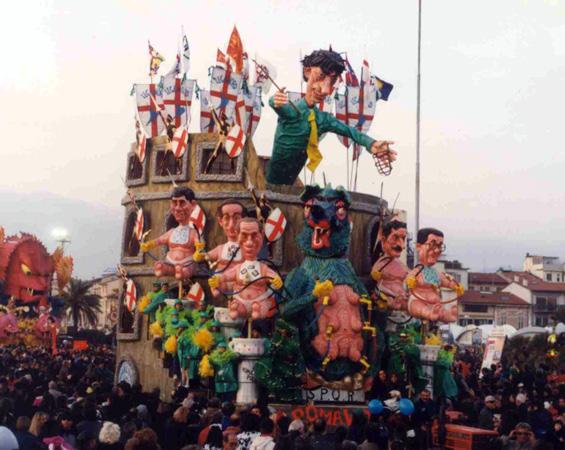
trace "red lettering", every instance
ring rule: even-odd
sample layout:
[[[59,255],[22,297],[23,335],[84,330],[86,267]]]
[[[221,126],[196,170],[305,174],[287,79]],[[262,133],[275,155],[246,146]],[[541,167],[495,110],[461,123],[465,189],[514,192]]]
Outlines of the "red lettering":
[[[300,407],[296,408],[292,411],[292,416],[293,420],[302,420],[304,416],[304,412],[302,408]]]
[[[335,410],[333,414],[333,425],[336,426],[343,426],[344,424],[342,413],[340,410]]]
[[[305,415],[308,422],[313,422],[317,419],[318,415],[318,412],[316,407],[311,405],[308,405],[305,410]]]

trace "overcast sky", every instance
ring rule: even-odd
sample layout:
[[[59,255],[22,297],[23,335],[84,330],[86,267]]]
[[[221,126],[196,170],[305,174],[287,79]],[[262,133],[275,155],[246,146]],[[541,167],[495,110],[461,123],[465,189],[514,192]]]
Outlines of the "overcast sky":
[[[124,193],[122,182],[127,151],[134,136],[134,100],[129,94],[133,82],[148,82],[147,38],[166,59],[163,74],[174,60],[181,24],[185,27],[192,50],[191,78],[196,78],[201,86],[208,87],[207,68],[213,63],[217,46],[224,49],[233,25],[237,23],[246,51],[259,54],[276,65],[280,84],[297,91],[300,87],[299,55],[329,45],[346,52],[356,70],[366,57],[374,73],[395,85],[389,102],[379,102],[370,136],[394,140],[400,157],[391,176],[385,179],[384,195],[390,202],[400,192],[398,207],[408,210],[409,222],[414,216],[417,0],[324,1],[150,2],[132,1],[63,2],[16,1],[0,16],[0,38],[3,64],[0,73],[1,190],[78,199],[106,207],[121,217],[120,199]],[[445,229],[449,257],[458,259],[474,270],[495,269],[500,266],[520,267],[526,251],[565,257],[565,158],[563,133],[565,112],[565,2],[553,1],[468,1],[436,0],[423,3],[422,72],[422,106],[421,225]],[[320,168],[335,185],[346,182],[344,149],[332,135],[321,143],[324,160]],[[274,113],[266,107],[254,141],[260,154],[270,154],[275,125]],[[359,173],[359,191],[378,194],[382,179],[365,153]],[[73,224],[72,211],[54,223],[37,222],[41,230]],[[100,270],[117,262],[118,247],[99,261]],[[97,247],[105,239],[74,235],[73,242],[87,240]],[[17,215],[11,205],[0,205],[0,225],[5,215]],[[197,131],[199,108],[195,107],[191,131]],[[79,275],[93,275],[94,269],[79,269]]]

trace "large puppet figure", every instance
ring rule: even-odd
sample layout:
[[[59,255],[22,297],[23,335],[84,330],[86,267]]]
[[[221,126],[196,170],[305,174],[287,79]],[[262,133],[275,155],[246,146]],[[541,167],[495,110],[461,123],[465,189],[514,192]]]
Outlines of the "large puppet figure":
[[[383,254],[374,264],[371,271],[371,275],[376,284],[376,294],[382,299],[387,301],[389,308],[395,310],[407,310],[407,295],[404,289],[404,280],[409,271],[408,267],[400,259],[401,254],[406,246],[407,228],[406,223],[399,220],[393,217],[389,220],[385,220],[379,231],[378,238],[382,247]]]
[[[215,275],[209,279],[209,284],[212,289],[225,289],[228,285],[232,286],[234,294],[229,306],[229,314],[232,319],[250,317],[254,320],[272,317],[276,312],[276,303],[273,289],[280,289],[282,285],[282,280],[276,273],[265,264],[256,260],[263,243],[263,232],[261,224],[256,218],[242,218],[238,225],[238,242],[242,251],[243,262],[220,274]]]
[[[227,242],[216,247],[208,253],[208,259],[213,262],[217,262],[216,271],[224,270],[226,267],[235,265],[242,261],[242,257],[238,242],[238,234],[237,227],[240,221],[245,215],[245,211],[244,207],[240,202],[229,200],[219,206],[216,216],[219,224],[227,238]]]
[[[160,245],[168,246],[168,250],[164,261],[157,261],[154,265],[154,269],[156,277],[170,276],[174,275],[177,280],[184,280],[190,278],[194,271],[195,266],[193,258],[195,251],[200,251],[204,245],[200,243],[196,232],[190,225],[190,216],[196,204],[194,192],[190,189],[185,187],[175,187],[172,193],[170,203],[171,213],[179,225],[168,231],[156,239],[147,242],[141,243],[140,247],[141,251],[146,252]]]
[[[418,253],[419,263],[407,276],[405,282],[410,294],[408,302],[408,311],[413,317],[432,321],[453,322],[457,321],[457,304],[444,309],[442,302],[440,288],[453,289],[459,297],[464,291],[463,286],[455,281],[451,276],[445,273],[441,273],[432,267],[438,260],[445,248],[443,232],[433,228],[425,228],[418,231],[416,248]]]
[[[351,138],[354,142],[363,146],[378,158],[383,164],[388,165],[395,159],[396,152],[389,149],[390,141],[377,141],[338,120],[331,114],[319,110],[316,105],[322,102],[333,90],[337,80],[345,69],[344,61],[339,54],[331,50],[317,50],[303,58],[303,78],[307,82],[305,97],[295,104],[289,104],[288,95],[283,91],[278,91],[268,102],[278,116],[278,121],[271,158],[267,170],[267,182],[277,185],[292,185],[308,160],[308,168],[313,172],[323,158],[318,148],[319,135],[330,132]]]

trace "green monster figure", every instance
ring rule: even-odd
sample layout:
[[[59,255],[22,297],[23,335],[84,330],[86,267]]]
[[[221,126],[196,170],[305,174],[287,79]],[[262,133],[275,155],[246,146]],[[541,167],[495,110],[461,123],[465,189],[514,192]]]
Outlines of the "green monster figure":
[[[307,82],[305,97],[292,107],[288,100],[288,95],[282,91],[277,92],[268,102],[278,116],[278,122],[274,140],[272,155],[267,168],[267,182],[276,185],[292,185],[309,158],[308,169],[314,171],[322,159],[318,146],[319,137],[325,133],[330,132],[351,138],[354,142],[363,146],[387,166],[396,159],[396,152],[389,149],[390,141],[377,141],[338,120],[331,114],[319,110],[316,105],[322,103],[327,96],[331,94],[341,73],[345,70],[344,62],[340,54],[331,50],[317,50],[303,58],[303,78]]]
[[[442,397],[452,399],[457,397],[458,391],[457,385],[454,378],[451,370],[453,365],[454,354],[453,354],[451,345],[447,345],[439,350],[437,358],[434,364],[434,395],[437,399]]]
[[[219,343],[214,351],[210,355],[210,361],[214,369],[214,375],[215,391],[220,397],[222,401],[231,401],[235,398],[235,394],[238,388],[235,363],[238,357],[238,355],[230,349],[224,339]]]
[[[255,366],[255,375],[257,382],[266,388],[276,401],[294,403],[302,403],[301,387],[303,375],[305,371],[305,366],[300,347],[300,342],[297,328],[280,318],[276,323],[273,337],[265,342],[265,352]]]
[[[317,186],[307,186],[301,197],[304,204],[304,228],[297,237],[297,243],[305,255],[303,263],[286,277],[284,294],[279,304],[281,317],[297,327],[299,331],[300,348],[310,373],[322,376],[325,381],[345,381],[345,377],[353,377],[358,385],[361,381],[370,386],[370,378],[380,366],[380,350],[385,347],[383,340],[379,338],[380,331],[371,320],[366,302],[367,290],[356,274],[347,256],[351,230],[348,214],[350,202],[348,193],[341,187],[334,189],[329,185],[323,189]],[[369,376],[363,380],[364,373]]]
[[[389,347],[391,355],[389,361],[388,372],[395,373],[401,377],[405,375],[414,392],[419,392],[426,387],[427,381],[422,368],[420,351],[417,345],[421,343],[420,336],[418,330],[419,325],[406,326],[405,329],[393,334],[389,336]]]

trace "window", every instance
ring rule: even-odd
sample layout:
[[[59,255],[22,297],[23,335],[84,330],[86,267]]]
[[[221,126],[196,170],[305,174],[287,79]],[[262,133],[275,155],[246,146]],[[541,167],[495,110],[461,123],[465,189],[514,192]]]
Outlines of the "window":
[[[196,173],[195,177],[197,181],[212,181],[239,182],[243,182],[243,162],[245,150],[236,158],[232,159],[228,157],[225,151],[220,151],[216,159],[211,165],[207,173],[205,171],[210,157],[213,153],[216,145],[216,139],[204,141],[196,143]]]
[[[452,276],[455,280],[456,282],[460,283],[461,281],[461,275],[459,273],[453,272],[448,272],[448,274]]]
[[[129,152],[127,157],[126,178],[126,186],[130,187],[133,186],[137,186],[146,184],[147,180],[147,168],[148,160],[147,156],[142,164],[134,151]]]
[[[137,308],[130,312],[125,304],[126,296],[126,283],[123,281],[119,294],[118,317],[118,329],[117,340],[139,340],[140,318],[140,314],[137,313]],[[142,296],[142,292],[139,285],[136,285],[138,294],[138,298]]]
[[[134,154],[132,155],[130,154],[128,158],[127,180],[135,180],[141,178],[143,174],[143,167],[138,157]]]
[[[485,313],[489,312],[488,311],[488,305],[487,305],[486,305],[464,304],[463,307],[464,312]]]
[[[218,155],[207,173],[210,174],[217,174],[221,175],[228,174],[236,174],[236,159],[229,158],[226,153],[223,149]],[[200,171],[204,173],[208,162],[213,153],[214,148],[206,148],[203,153],[203,157],[201,161]]]
[[[557,299],[554,297],[536,297],[534,310],[537,311],[548,312],[552,312],[556,310]]]
[[[188,160],[190,153],[190,148],[186,151],[184,153],[182,157],[178,159],[175,158],[173,153],[170,149],[170,144],[164,141],[153,144],[151,155],[151,160],[152,174],[151,181],[155,183],[169,183],[188,180]]]
[[[551,273],[547,273],[546,276],[546,281],[550,281],[551,283],[552,279],[552,275]]]
[[[524,317],[521,313],[518,317],[517,322],[517,329],[520,329],[524,327]]]
[[[163,150],[159,150],[156,154],[154,169],[154,175],[158,177],[168,177],[170,173],[170,175],[180,175],[182,172],[182,164],[181,166],[182,159],[176,159],[171,151]]]
[[[143,263],[143,253],[140,251],[139,242],[136,237],[134,231],[137,214],[137,210],[130,204],[126,210],[126,213],[123,227],[121,261],[122,264],[138,263]],[[148,230],[151,226],[150,221],[150,216],[148,212],[144,210],[144,230]]]
[[[535,326],[542,327],[548,326],[549,320],[548,316],[537,316],[535,319]]]
[[[503,325],[507,323],[507,318],[506,313],[500,313],[498,317],[497,324],[499,325]]]

